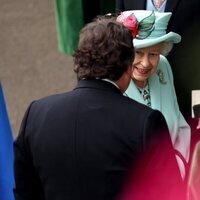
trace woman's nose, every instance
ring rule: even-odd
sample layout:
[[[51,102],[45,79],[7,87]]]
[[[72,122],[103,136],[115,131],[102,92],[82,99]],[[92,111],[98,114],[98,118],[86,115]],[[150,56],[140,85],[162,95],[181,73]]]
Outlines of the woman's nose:
[[[149,63],[150,64],[148,56],[144,56],[141,61],[141,63],[143,66],[144,67],[149,67]]]

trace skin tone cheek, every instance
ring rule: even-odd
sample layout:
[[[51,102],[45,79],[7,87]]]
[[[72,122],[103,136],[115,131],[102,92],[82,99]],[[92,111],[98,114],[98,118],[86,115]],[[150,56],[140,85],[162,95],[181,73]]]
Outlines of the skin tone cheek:
[[[132,77],[136,85],[141,88],[145,86],[147,82],[149,77],[154,73],[158,65],[162,48],[163,45],[159,44],[153,46],[139,49],[136,49],[136,53],[135,58],[133,65],[133,70]]]

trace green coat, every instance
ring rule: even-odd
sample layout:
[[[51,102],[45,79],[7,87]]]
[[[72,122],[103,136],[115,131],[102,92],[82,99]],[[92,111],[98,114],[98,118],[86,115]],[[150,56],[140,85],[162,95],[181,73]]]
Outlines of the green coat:
[[[61,52],[71,55],[76,47],[78,42],[79,37],[79,33],[81,29],[84,25],[85,24],[89,22],[97,15],[101,15],[105,14],[109,12],[114,12],[115,8],[115,1],[113,0],[108,1],[106,0],[91,1],[89,0],[55,0],[55,10],[56,24],[58,40],[58,47]]]
[[[159,63],[157,69],[153,75],[149,78],[149,82],[151,103],[152,108],[160,111],[164,116],[166,120],[169,130],[173,146],[176,150],[180,152],[187,162],[189,161],[190,147],[191,132],[190,128],[179,109],[179,107],[174,87],[173,75],[172,72],[171,67],[168,61],[165,57],[161,55]],[[133,81],[131,81],[128,88],[125,93],[125,95],[143,104],[146,104]],[[156,72],[160,71],[164,77],[163,82],[161,76]]]

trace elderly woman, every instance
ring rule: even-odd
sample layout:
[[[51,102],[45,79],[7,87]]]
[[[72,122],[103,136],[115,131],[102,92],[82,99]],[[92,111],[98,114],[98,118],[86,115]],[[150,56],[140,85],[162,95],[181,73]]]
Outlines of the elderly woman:
[[[191,131],[179,109],[173,82],[173,76],[170,65],[165,56],[171,50],[174,43],[179,43],[181,40],[181,36],[173,32],[166,33],[167,25],[172,13],[161,13],[143,10],[133,10],[131,11],[125,11],[118,16],[117,21],[122,23],[127,27],[132,30],[132,32],[135,37],[133,41],[136,51],[135,59],[133,63],[132,79],[128,88],[124,94],[129,97],[154,109],[156,109],[162,112],[166,120],[170,132],[171,140],[175,150],[177,160],[180,170],[182,178],[185,178],[187,164],[189,157]]]

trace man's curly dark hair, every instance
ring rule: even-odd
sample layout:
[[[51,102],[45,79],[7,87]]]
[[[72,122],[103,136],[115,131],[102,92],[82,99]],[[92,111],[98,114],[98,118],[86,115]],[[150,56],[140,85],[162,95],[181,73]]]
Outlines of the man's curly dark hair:
[[[88,24],[82,29],[80,33],[80,37],[78,47],[73,55],[74,59],[74,70],[77,74],[78,80],[83,79],[93,79],[97,78],[102,79],[106,78],[115,81],[119,79],[132,63],[134,58],[133,36],[130,30],[122,25],[123,24],[118,23],[114,17],[110,18],[101,17]]]

